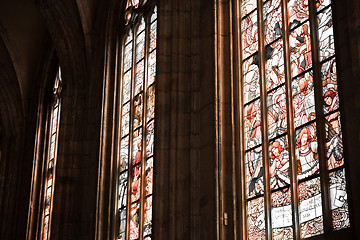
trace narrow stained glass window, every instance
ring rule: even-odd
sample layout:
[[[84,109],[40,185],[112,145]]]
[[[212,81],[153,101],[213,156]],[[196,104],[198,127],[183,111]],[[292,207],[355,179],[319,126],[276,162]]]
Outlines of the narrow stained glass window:
[[[44,181],[43,207],[42,224],[42,240],[47,240],[50,236],[50,230],[52,214],[52,209],[53,197],[55,182],[55,174],[57,155],[57,143],[59,128],[60,112],[61,102],[60,95],[62,87],[61,69],[59,67],[53,86],[53,92],[50,113],[48,128],[48,136],[47,155],[45,168]]]
[[[241,37],[240,45],[242,66],[241,89],[241,116],[243,129],[242,133],[244,184],[246,205],[242,206],[246,212],[246,239],[303,239],[350,227],[347,197],[342,135],[339,102],[331,0],[242,0],[241,5],[240,27]],[[310,34],[317,31],[316,35]]]
[[[119,87],[120,91],[119,109],[120,121],[118,156],[117,210],[117,240],[132,240],[143,239],[150,240],[152,236],[152,211],[153,189],[153,165],[154,159],[155,95],[156,67],[157,33],[157,9],[153,1],[136,1],[132,0],[128,2],[125,16],[131,16],[125,25],[126,33],[122,37],[120,67]]]

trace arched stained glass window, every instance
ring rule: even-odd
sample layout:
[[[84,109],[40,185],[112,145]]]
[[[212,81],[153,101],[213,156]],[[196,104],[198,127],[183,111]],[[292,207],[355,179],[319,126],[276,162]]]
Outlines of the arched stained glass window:
[[[50,230],[52,214],[52,207],[53,199],[55,174],[57,154],[57,147],[59,127],[60,113],[61,102],[60,95],[62,88],[61,70],[59,67],[53,87],[53,91],[49,120],[47,126],[48,132],[48,136],[47,153],[44,178],[43,203],[42,226],[42,239],[46,240],[50,238]]]
[[[347,198],[343,148],[336,67],[336,60],[332,19],[332,9],[330,0],[241,0],[241,44],[242,82],[241,97],[243,138],[242,178],[245,185],[244,193],[247,231],[244,235],[249,239],[302,239],[350,227]]]
[[[119,107],[120,123],[118,150],[118,181],[117,185],[118,197],[117,202],[118,216],[117,239],[125,240],[130,240],[141,239],[150,240],[152,235],[152,219],[153,169],[154,129],[155,88],[156,66],[157,11],[153,1],[133,1],[128,1],[125,15],[126,29],[125,33],[121,38],[121,51],[119,83],[120,93]]]

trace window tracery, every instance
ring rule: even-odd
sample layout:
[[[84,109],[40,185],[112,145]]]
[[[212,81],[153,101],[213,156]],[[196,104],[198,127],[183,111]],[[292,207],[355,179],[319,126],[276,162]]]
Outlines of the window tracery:
[[[336,60],[332,19],[332,9],[330,0],[242,0],[241,5],[241,41],[242,87],[241,94],[244,148],[243,160],[245,189],[247,233],[248,239],[300,239],[350,227],[347,198],[338,91],[336,71]]]
[[[136,1],[132,0],[127,2],[127,8],[125,14],[125,33],[122,37],[120,67],[120,98],[119,102],[120,108],[120,121],[118,170],[118,194],[117,204],[118,214],[117,239],[125,240],[132,240],[139,239],[150,240],[152,237],[152,221],[153,175],[154,131],[155,121],[154,117],[155,99],[155,95],[157,32],[157,9],[153,1]]]

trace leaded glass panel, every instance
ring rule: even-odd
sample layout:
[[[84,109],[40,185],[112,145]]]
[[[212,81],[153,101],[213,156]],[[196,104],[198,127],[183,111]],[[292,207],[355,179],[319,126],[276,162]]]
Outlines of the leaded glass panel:
[[[152,237],[152,212],[153,190],[153,170],[155,134],[154,130],[155,126],[155,91],[156,71],[157,37],[157,10],[152,1],[133,1],[128,3],[127,14],[130,16],[125,20],[128,33],[124,35],[126,39],[122,47],[122,59],[120,59],[122,76],[120,79],[120,101],[119,106],[120,116],[119,143],[117,156],[119,179],[117,183],[119,193],[118,194],[119,198],[117,203],[118,213],[117,240],[150,240]]]

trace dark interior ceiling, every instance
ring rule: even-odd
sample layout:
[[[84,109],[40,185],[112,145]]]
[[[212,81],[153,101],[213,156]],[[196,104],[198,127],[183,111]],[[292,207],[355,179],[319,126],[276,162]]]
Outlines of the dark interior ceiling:
[[[38,1],[32,0],[1,0],[0,3],[0,96],[0,109],[1,115],[7,114],[9,110],[3,109],[10,105],[15,103],[22,108],[15,111],[20,111],[23,117],[26,113],[26,103],[31,98],[38,98],[32,95],[32,88],[40,85],[36,78],[41,62],[42,56],[45,52],[43,48],[52,40],[47,27],[46,20],[43,15]],[[76,6],[75,11],[68,12],[77,12],[80,18],[74,17],[71,21],[82,21],[79,23],[82,27],[82,33],[86,42],[83,44],[89,46],[90,38],[92,35],[92,30],[100,1],[98,0],[63,0],[64,6]],[[41,0],[41,6],[51,6],[56,3],[50,0]],[[60,25],[61,20],[55,19]],[[64,9],[65,12],[70,9]]]

